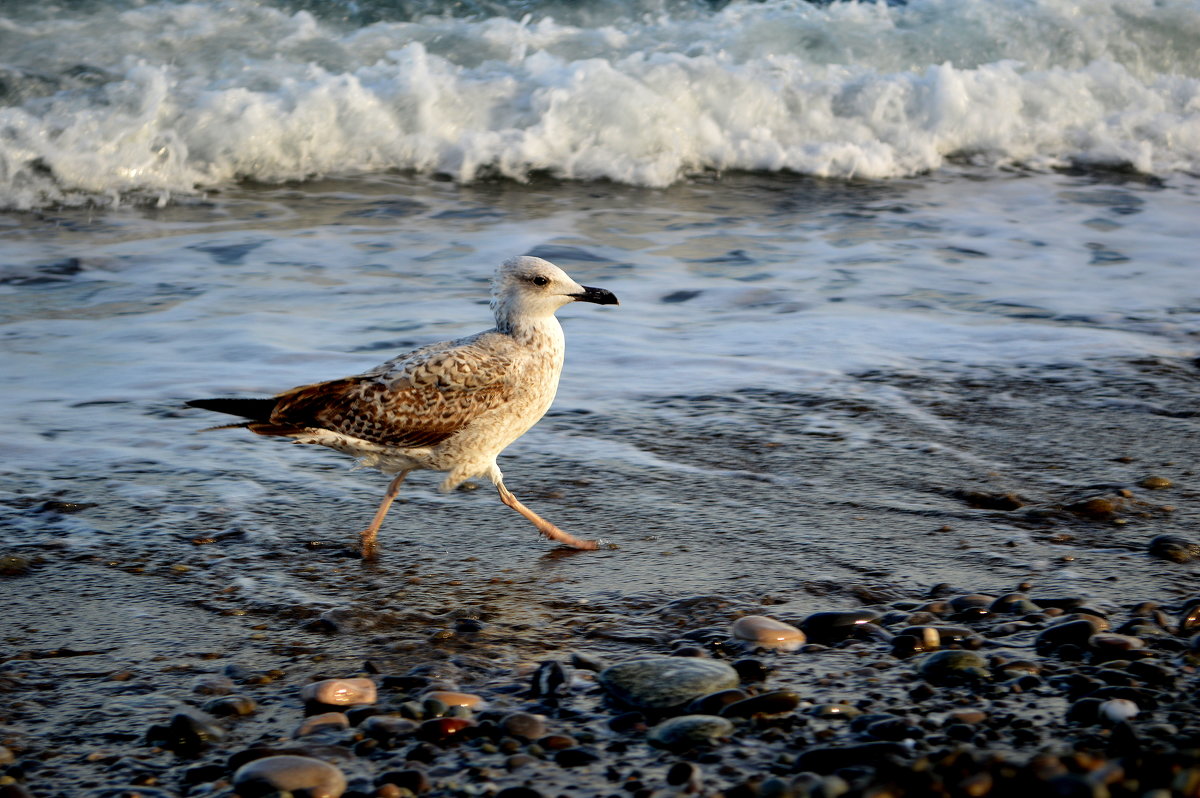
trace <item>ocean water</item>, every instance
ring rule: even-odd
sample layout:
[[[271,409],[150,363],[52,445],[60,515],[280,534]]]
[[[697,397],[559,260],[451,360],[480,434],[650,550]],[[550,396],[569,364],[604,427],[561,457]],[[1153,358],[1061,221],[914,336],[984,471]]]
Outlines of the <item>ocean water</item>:
[[[287,2],[9,2],[0,18],[0,205],[25,209],[62,204],[165,203],[248,180],[271,182],[398,170],[468,181],[497,176],[523,181],[535,174],[663,188],[699,173],[782,170],[821,177],[882,179],[918,175],[954,164],[1045,169],[1067,165],[1102,166],[1159,175],[1200,169],[1200,24],[1194,0],[920,0],[903,4],[622,0],[583,3]]]
[[[620,296],[621,307],[563,309],[569,356],[555,409],[500,459],[510,488],[569,532],[608,539],[619,548],[569,557],[550,548],[488,488],[439,496],[431,475],[413,475],[381,536],[383,561],[370,578],[387,588],[419,573],[428,601],[485,601],[526,611],[562,596],[617,605],[635,595],[768,594],[810,609],[949,582],[967,589],[1008,590],[1022,581],[1111,603],[1184,590],[1197,566],[1151,559],[1146,544],[1157,533],[1197,537],[1196,398],[1200,336],[1200,54],[1200,8],[1193,2],[919,0],[905,4],[768,2],[228,3],[109,2],[7,3],[0,11],[0,335],[7,426],[0,475],[4,550],[33,558],[44,589],[69,590],[68,569],[145,574],[143,592],[104,604],[104,623],[134,629],[187,599],[321,610],[356,603],[339,550],[367,522],[387,482],[337,454],[203,427],[221,420],[181,405],[189,397],[263,394],[360,371],[409,348],[487,328],[487,280],[498,261],[533,252]],[[1066,508],[1092,495],[1118,496],[1119,512],[1097,520]],[[1018,508],[980,504],[979,495],[1016,495]],[[1140,487],[1148,475],[1169,478],[1165,491]]]

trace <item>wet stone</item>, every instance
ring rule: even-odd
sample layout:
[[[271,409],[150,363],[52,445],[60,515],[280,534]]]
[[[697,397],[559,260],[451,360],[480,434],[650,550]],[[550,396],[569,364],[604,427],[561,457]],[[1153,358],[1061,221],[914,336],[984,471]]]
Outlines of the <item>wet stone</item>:
[[[1181,635],[1186,635],[1196,631],[1200,630],[1200,602],[1198,602],[1186,607],[1180,614],[1178,620],[1178,628]]]
[[[889,718],[874,722],[866,728],[866,733],[877,740],[894,741],[900,741],[908,739],[922,739],[925,735],[924,730],[903,718]]]
[[[1157,490],[1171,488],[1173,484],[1170,479],[1160,476],[1152,475],[1146,477],[1138,483],[1142,487],[1151,490]]]
[[[358,727],[362,732],[373,738],[384,740],[411,735],[418,729],[417,721],[395,715],[374,715],[365,719]]]
[[[984,594],[968,594],[953,597],[949,601],[950,608],[957,612],[961,612],[970,609],[984,609],[988,608],[996,601],[996,597]]]
[[[849,720],[853,719],[862,714],[862,711],[853,705],[841,703],[828,703],[814,706],[809,710],[809,714],[815,717],[827,719],[838,718]]]
[[[579,741],[569,735],[557,734],[550,734],[539,738],[536,743],[545,750],[560,750],[577,746]]]
[[[554,757],[555,763],[562,767],[577,767],[591,764],[601,760],[602,756],[597,750],[584,746],[558,750]]]
[[[203,705],[203,710],[217,717],[247,716],[253,713],[257,708],[257,704],[252,698],[242,695],[227,695],[210,700]]]
[[[413,767],[400,770],[384,772],[376,780],[377,785],[390,784],[408,791],[414,795],[418,795],[429,790],[432,785],[428,775],[423,769]]]
[[[784,651],[794,651],[806,642],[805,633],[793,626],[765,616],[749,615],[736,620],[731,627],[731,634],[737,639],[762,648]]]
[[[1152,556],[1178,563],[1185,563],[1200,559],[1200,545],[1182,537],[1170,535],[1160,535],[1152,539],[1149,544],[1149,552]]]
[[[470,692],[459,692],[455,690],[432,690],[421,697],[427,700],[433,699],[444,703],[446,707],[466,707],[470,709],[483,709],[485,699]]]
[[[513,712],[503,717],[500,722],[500,727],[504,733],[516,737],[531,740],[541,737],[546,734],[546,720],[544,716],[526,712]]]
[[[196,756],[212,744],[225,738],[225,732],[211,716],[190,710],[176,713],[165,726],[155,725],[147,733],[147,742],[180,755],[189,757]]]
[[[585,670],[600,673],[607,665],[602,659],[589,653],[576,651],[571,653],[570,665],[579,670]]]
[[[277,755],[255,760],[240,767],[234,775],[233,782],[238,795],[244,798],[255,798],[285,791],[295,794],[303,794],[311,798],[339,798],[345,790],[347,785],[345,776],[338,768],[318,759],[292,755]]]
[[[652,745],[669,749],[685,749],[703,745],[713,745],[721,738],[730,736],[734,729],[732,722],[723,717],[708,715],[684,715],[666,720],[652,728],[646,738]]]
[[[856,610],[816,612],[806,617],[800,624],[800,628],[811,641],[819,643],[832,643],[847,639],[858,634],[860,626],[871,623],[880,618],[880,614],[871,610],[861,609]]]
[[[694,790],[699,788],[702,774],[701,770],[696,764],[689,762],[676,762],[666,773],[666,783],[671,786],[688,788]]]
[[[1087,646],[1089,640],[1097,631],[1096,626],[1090,621],[1081,619],[1053,625],[1047,628],[1038,634],[1034,641],[1037,652],[1044,655],[1048,654],[1065,645],[1073,645],[1082,648]]]
[[[1023,615],[1040,612],[1041,608],[1026,595],[1022,593],[1010,593],[997,598],[988,607],[989,611],[996,614],[1012,614]]]
[[[740,681],[737,671],[723,662],[701,659],[665,657],[657,657],[619,663],[598,674],[598,681],[612,695],[620,701],[634,707],[665,710],[679,707],[700,696],[722,689],[736,687]]]
[[[301,691],[301,697],[304,701],[333,706],[345,706],[361,704],[373,704],[378,699],[374,682],[365,678],[351,678],[349,679],[328,679],[305,685]]]
[[[0,555],[0,576],[20,576],[28,573],[31,569],[31,561],[27,558],[17,555]]]
[[[423,721],[418,728],[416,733],[419,739],[442,745],[454,742],[463,730],[473,725],[471,721],[459,718],[437,718]]]
[[[747,718],[759,714],[770,715],[787,713],[794,710],[799,706],[801,699],[797,693],[786,690],[777,690],[750,697],[727,705],[720,712],[721,716],[726,717]]]
[[[235,684],[232,679],[227,676],[219,674],[203,674],[193,679],[191,690],[198,695],[219,696],[228,695],[233,691]]]
[[[522,786],[506,787],[495,794],[495,798],[544,798],[542,793],[537,790],[530,787]]]
[[[740,679],[745,682],[764,682],[769,677],[770,670],[762,661],[752,658],[742,658],[734,662],[733,666]]]
[[[687,705],[688,714],[713,715],[720,714],[721,710],[728,705],[748,698],[749,694],[743,690],[736,688],[711,693],[696,699]]]
[[[306,717],[292,735],[298,738],[324,731],[338,731],[347,729],[351,726],[348,717],[343,712],[328,712]]]
[[[974,652],[962,650],[944,650],[928,656],[918,667],[919,674],[931,683],[941,685],[972,684],[987,680],[990,676],[985,660]]]

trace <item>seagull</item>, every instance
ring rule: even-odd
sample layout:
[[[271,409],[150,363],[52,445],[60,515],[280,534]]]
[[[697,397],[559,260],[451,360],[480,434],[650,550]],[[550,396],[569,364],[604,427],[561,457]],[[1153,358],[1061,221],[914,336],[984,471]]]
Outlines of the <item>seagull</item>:
[[[218,398],[187,401],[188,406],[238,416],[248,421],[211,428],[246,428],[259,435],[289,438],[296,443],[322,445],[358,458],[361,464],[394,476],[370,524],[358,535],[362,559],[378,559],[378,532],[406,476],[415,469],[448,472],[438,489],[448,492],[470,478],[488,476],[503,502],[534,524],[543,536],[575,549],[595,550],[600,542],[575,537],[534,513],[506,489],[496,456],[543,417],[555,397],[565,354],[565,337],[554,312],[576,300],[603,305],[619,305],[612,291],[580,285],[554,264],[537,257],[519,255],[500,264],[493,279],[490,304],[496,327],[467,337],[429,345],[397,357],[359,375],[299,386],[270,398]]]

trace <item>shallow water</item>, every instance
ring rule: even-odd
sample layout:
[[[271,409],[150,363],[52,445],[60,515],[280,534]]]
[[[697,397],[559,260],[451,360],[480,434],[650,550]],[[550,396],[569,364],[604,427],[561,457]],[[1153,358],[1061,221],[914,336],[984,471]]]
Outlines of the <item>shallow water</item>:
[[[187,397],[260,394],[362,370],[402,350],[487,327],[486,280],[498,260],[523,251],[550,257],[582,282],[615,290],[620,308],[565,308],[569,353],[559,398],[549,416],[501,457],[516,494],[568,530],[616,543],[617,550],[558,558],[489,489],[438,496],[435,477],[414,475],[385,528],[380,579],[394,579],[408,567],[546,582],[577,597],[729,590],[770,591],[802,583],[1011,585],[1026,579],[1109,598],[1175,582],[1181,569],[1145,557],[1145,542],[1158,533],[1194,529],[1194,356],[1200,307],[1188,245],[1198,204],[1196,180],[1126,181],[1087,175],[1015,175],[872,185],[739,175],[658,190],[591,184],[461,186],[418,178],[390,177],[232,190],[207,201],[158,209],[62,210],[6,218],[2,301],[10,422],[3,473],[10,545],[189,565],[188,579],[214,587],[236,579],[242,596],[334,606],[347,597],[299,582],[291,572],[310,538],[349,542],[383,492],[384,477],[350,470],[348,458],[228,431],[198,432],[219,419],[180,406]],[[1075,499],[1125,488],[1147,503],[1101,524],[1050,511]],[[1014,512],[971,508],[964,492],[1018,493],[1028,506]],[[66,515],[37,509],[48,499],[94,505]],[[1151,474],[1169,477],[1177,487],[1153,493],[1136,485]],[[191,539],[224,536],[219,543],[196,547]]]

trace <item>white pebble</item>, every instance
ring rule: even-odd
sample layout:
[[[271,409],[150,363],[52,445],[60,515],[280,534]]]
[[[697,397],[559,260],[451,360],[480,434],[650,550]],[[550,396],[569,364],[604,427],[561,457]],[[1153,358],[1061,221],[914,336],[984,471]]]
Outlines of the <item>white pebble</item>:
[[[1100,717],[1114,723],[1130,719],[1139,714],[1139,709],[1136,703],[1128,699],[1114,698],[1105,701],[1099,705],[1098,710]]]
[[[761,647],[786,651],[794,651],[806,642],[805,634],[798,628],[765,616],[750,615],[738,619],[732,626],[732,633],[735,638],[751,642]]]
[[[333,706],[343,706],[375,703],[377,696],[376,685],[368,678],[351,678],[349,679],[328,679],[306,685],[301,691],[301,697],[305,700]]]
[[[336,767],[318,759],[293,755],[277,755],[254,760],[240,767],[236,772],[233,780],[235,788],[252,786],[265,787],[275,791],[306,792],[309,798],[339,798],[346,789],[347,783],[344,774]]]

